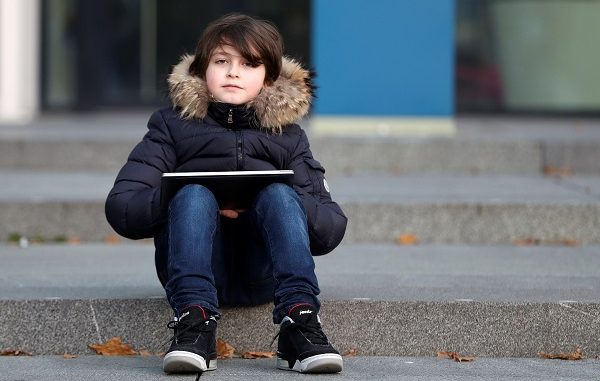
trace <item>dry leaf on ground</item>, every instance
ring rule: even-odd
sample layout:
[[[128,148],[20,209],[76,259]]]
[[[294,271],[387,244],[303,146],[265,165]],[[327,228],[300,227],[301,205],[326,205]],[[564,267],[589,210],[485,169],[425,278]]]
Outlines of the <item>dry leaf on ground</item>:
[[[217,339],[217,351],[218,359],[225,359],[232,358],[234,354],[235,350],[236,349],[222,339]]]
[[[32,356],[32,353],[18,349],[9,349],[0,352],[0,356]]]
[[[69,236],[67,243],[70,245],[79,245],[81,244],[81,240],[80,238],[75,236],[71,236],[70,238]]]
[[[71,354],[67,353],[64,353],[63,356],[63,358],[68,359],[73,359],[78,357],[78,355]]]
[[[356,348],[352,348],[342,353],[342,356],[350,357],[359,355],[358,354],[358,350]]]
[[[547,166],[545,167],[544,168],[544,174],[547,176],[564,177],[568,177],[573,175],[573,173],[572,168],[571,168],[567,166],[556,167],[552,166]]]
[[[247,359],[269,358],[271,358],[275,357],[276,353],[274,352],[270,352],[252,351],[248,351],[243,353],[242,358]]]
[[[417,236],[413,234],[407,233],[409,234],[403,234],[399,235],[396,239],[396,242],[401,245],[415,245],[419,243],[419,240]]]
[[[569,247],[579,246],[580,244],[580,242],[574,239],[565,239],[563,240],[558,241],[554,242],[558,245],[563,246],[571,246]]]
[[[514,244],[518,246],[535,246],[540,245],[541,241],[542,240],[531,238],[528,238],[524,239],[519,239],[514,241]]]
[[[94,350],[98,354],[106,356],[128,356],[138,354],[133,349],[131,345],[122,343],[120,337],[113,337],[103,344],[98,343],[88,345],[89,348]]]
[[[457,352],[440,351],[438,352],[437,353],[437,357],[440,358],[445,358],[453,360],[457,362],[469,362],[474,361],[475,357],[473,356],[462,356]]]
[[[153,354],[147,350],[145,349],[140,349],[138,352],[140,356],[152,356]]]
[[[575,361],[583,359],[583,356],[581,348],[576,348],[573,352],[569,353],[560,353],[556,354],[543,352],[540,352],[539,355],[541,358],[550,359],[555,359],[568,360]]]
[[[120,243],[121,242],[121,238],[118,235],[113,233],[114,234],[109,234],[105,236],[105,243],[109,245],[116,245]]]
[[[535,238],[527,238],[525,239],[514,240],[514,244],[518,246],[536,246],[540,245],[557,246],[567,246],[572,247],[580,245],[580,242],[574,239],[550,240],[543,240]]]

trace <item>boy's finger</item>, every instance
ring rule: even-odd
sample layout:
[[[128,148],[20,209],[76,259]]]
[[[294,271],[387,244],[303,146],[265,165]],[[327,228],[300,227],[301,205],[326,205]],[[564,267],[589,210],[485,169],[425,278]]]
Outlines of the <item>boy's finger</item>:
[[[220,210],[220,214],[225,217],[234,219],[238,217],[238,212],[234,210],[231,210],[227,209],[225,210]]]

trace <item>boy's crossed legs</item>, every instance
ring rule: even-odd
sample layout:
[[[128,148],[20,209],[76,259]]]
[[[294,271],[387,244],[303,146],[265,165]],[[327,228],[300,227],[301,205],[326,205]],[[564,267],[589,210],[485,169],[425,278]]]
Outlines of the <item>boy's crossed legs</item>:
[[[168,222],[162,246],[169,251],[166,259],[157,259],[157,269],[165,287],[168,299],[178,317],[168,325],[176,330],[171,347],[165,357],[163,367],[166,372],[195,372],[216,369],[216,323],[218,316],[218,297],[225,304],[259,304],[273,300],[273,288],[268,288],[256,299],[248,290],[232,289],[233,278],[229,272],[237,266],[224,258],[223,246],[232,243],[222,241],[218,205],[211,191],[199,185],[188,185],[180,190],[170,204]],[[314,262],[310,251],[306,217],[300,200],[292,188],[282,184],[273,184],[264,189],[258,196],[252,209],[247,212],[254,235],[242,243],[248,246],[247,258],[238,258],[237,268],[243,269],[248,280],[275,280],[273,322],[280,325],[277,364],[279,368],[305,372],[337,372],[342,370],[342,358],[329,342],[323,332],[317,315],[320,305],[317,297],[319,290],[314,270]]]

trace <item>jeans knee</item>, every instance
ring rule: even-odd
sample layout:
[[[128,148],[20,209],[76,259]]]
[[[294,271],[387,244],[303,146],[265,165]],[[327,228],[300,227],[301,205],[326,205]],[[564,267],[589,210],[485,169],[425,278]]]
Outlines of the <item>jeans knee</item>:
[[[255,208],[259,215],[263,217],[286,216],[301,216],[305,215],[304,207],[299,197],[296,193],[293,188],[287,185],[279,183],[275,183],[268,186],[261,191],[258,196],[255,203]]]
[[[186,209],[196,207],[208,210],[213,209],[218,209],[218,205],[216,199],[211,191],[202,185],[194,184],[188,184],[181,188],[172,199],[169,205],[169,210],[182,206]]]
[[[259,194],[257,198],[257,204],[264,202],[271,203],[284,202],[293,200],[295,201],[299,199],[296,193],[293,188],[285,184],[279,183],[275,183],[269,185],[262,190]]]

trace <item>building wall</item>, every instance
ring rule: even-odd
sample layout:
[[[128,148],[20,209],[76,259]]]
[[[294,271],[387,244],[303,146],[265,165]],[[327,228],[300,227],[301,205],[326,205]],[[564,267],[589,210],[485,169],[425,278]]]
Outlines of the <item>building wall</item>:
[[[314,110],[316,115],[434,116],[439,117],[454,115],[454,0],[380,0],[376,1],[358,0],[313,0],[312,16],[313,28],[313,64],[317,72],[318,96]]]

